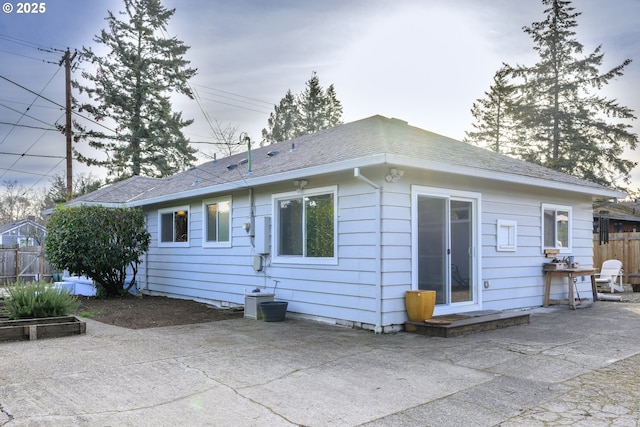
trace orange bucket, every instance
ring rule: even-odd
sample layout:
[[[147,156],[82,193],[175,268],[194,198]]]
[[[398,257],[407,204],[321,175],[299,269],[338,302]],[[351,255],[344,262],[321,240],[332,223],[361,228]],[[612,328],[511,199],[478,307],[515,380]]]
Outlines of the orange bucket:
[[[406,291],[405,298],[407,313],[410,321],[415,322],[421,322],[430,319],[433,315],[436,297],[436,291],[420,290],[415,290],[411,291]]]

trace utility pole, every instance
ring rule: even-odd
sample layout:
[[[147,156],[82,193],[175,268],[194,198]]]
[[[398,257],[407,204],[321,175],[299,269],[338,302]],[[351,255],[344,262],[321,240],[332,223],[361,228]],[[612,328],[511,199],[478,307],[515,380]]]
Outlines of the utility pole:
[[[68,48],[62,59],[61,63],[64,62],[65,70],[66,115],[65,133],[66,139],[66,180],[67,200],[71,200],[73,193],[72,181],[73,175],[72,168],[72,102],[71,79],[71,64],[78,52],[74,52],[72,56]]]

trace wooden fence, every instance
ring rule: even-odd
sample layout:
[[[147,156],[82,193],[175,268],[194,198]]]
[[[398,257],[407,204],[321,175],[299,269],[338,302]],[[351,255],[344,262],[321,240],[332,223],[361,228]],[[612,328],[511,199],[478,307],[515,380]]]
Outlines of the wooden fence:
[[[12,283],[18,280],[27,281],[31,281],[40,278],[47,280],[51,278],[52,270],[48,263],[44,260],[43,253],[43,248],[40,246],[18,247],[17,245],[0,245],[0,284]]]
[[[598,235],[594,234],[593,246],[594,258],[594,268],[600,268],[603,262],[608,259],[616,259],[622,261],[624,272],[623,282],[634,285],[634,290],[640,287],[640,232],[627,232],[623,233],[609,233],[609,243],[600,244]]]

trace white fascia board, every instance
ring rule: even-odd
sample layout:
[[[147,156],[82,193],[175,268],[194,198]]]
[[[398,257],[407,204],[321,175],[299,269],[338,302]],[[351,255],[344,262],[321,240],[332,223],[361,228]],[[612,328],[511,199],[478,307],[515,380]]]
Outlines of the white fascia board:
[[[148,199],[143,199],[125,204],[128,206],[144,206],[191,198],[196,198],[224,192],[235,191],[245,188],[251,188],[280,182],[290,180],[338,172],[352,169],[355,167],[364,167],[386,163],[386,154],[376,154],[370,156],[322,165],[288,171],[254,178],[246,176],[241,180],[170,194]]]
[[[612,198],[624,198],[626,194],[618,191],[605,188],[601,189],[524,176],[510,173],[454,165],[447,163],[428,161],[406,156],[383,153],[364,157],[288,171],[254,178],[245,175],[244,179],[185,191],[126,203],[127,206],[143,206],[157,204],[191,198],[195,198],[247,188],[256,187],[290,180],[345,171],[358,167],[363,167],[387,164],[411,167],[453,174],[532,186],[558,191],[566,191],[588,195]]]
[[[82,206],[90,206],[94,205],[95,206],[116,207],[129,206],[124,203],[108,203],[104,202],[82,201],[72,201],[64,204],[65,207]],[[51,216],[55,208],[49,208],[40,212],[44,216]]]
[[[126,203],[119,203],[105,202],[87,201],[83,201],[73,202],[73,201],[66,204],[64,205],[68,207],[77,206],[83,205],[81,206],[98,206],[113,207],[117,207],[130,206]]]
[[[5,230],[0,234],[4,234],[3,235],[10,232],[14,231],[23,225],[25,223],[21,223],[21,224],[15,226],[11,228]]]
[[[515,183],[549,189],[557,191],[566,191],[594,196],[599,196],[611,198],[624,198],[627,194],[611,189],[603,188],[601,189],[571,184],[508,173],[476,168],[465,167],[447,163],[427,161],[399,155],[388,154],[387,157],[388,162],[393,164],[461,175],[478,178],[483,178],[511,183]]]

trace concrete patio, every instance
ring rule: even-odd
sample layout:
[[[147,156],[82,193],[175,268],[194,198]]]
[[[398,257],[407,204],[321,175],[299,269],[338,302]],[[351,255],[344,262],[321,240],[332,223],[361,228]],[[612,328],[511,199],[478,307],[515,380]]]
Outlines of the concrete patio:
[[[138,330],[130,330],[87,320],[87,335],[32,341],[4,343],[0,345],[0,426],[173,426],[178,425],[289,426],[293,425],[388,426],[509,426],[581,423],[592,425],[637,425],[640,415],[640,382],[636,381],[640,357],[640,303],[597,302],[593,307],[571,311],[565,306],[532,310],[530,324],[446,339],[406,333],[382,335],[295,319],[272,323],[241,319],[194,325]]]

